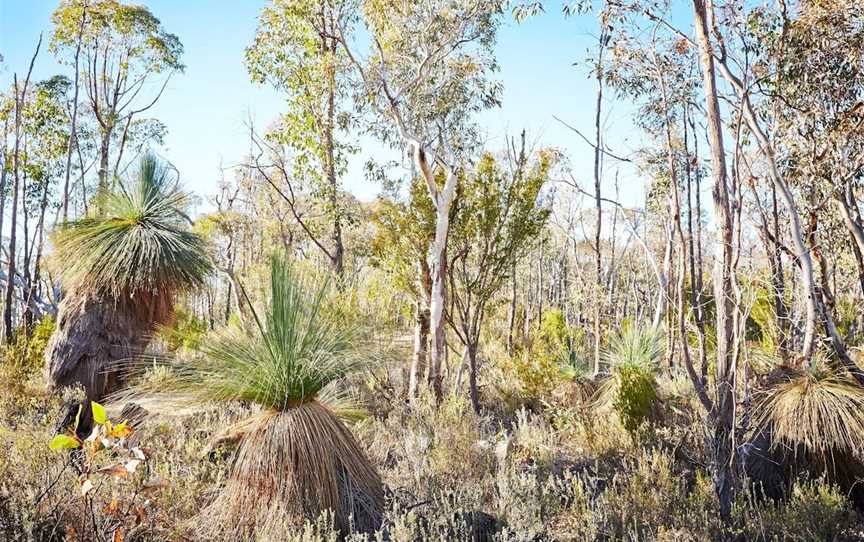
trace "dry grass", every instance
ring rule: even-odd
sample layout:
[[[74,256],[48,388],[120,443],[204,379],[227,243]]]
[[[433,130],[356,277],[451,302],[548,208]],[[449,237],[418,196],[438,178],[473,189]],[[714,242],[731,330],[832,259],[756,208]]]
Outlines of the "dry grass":
[[[328,511],[333,512],[336,527],[347,534],[351,529],[370,533],[380,526],[384,500],[380,477],[368,461],[356,440],[335,414],[322,404],[314,400],[283,412],[269,411],[257,416],[242,438],[227,481],[219,497],[194,520],[198,534],[207,539],[243,539],[254,534],[261,540],[286,535],[272,530],[274,525],[279,529],[289,525],[296,528]]]
[[[756,408],[757,414],[756,427],[772,431],[775,446],[784,446],[796,452],[802,449],[830,462],[832,457],[838,454],[860,457],[864,449],[864,391],[850,375],[826,368],[819,368],[803,371],[785,368],[777,370],[769,376],[766,388],[760,395]]]

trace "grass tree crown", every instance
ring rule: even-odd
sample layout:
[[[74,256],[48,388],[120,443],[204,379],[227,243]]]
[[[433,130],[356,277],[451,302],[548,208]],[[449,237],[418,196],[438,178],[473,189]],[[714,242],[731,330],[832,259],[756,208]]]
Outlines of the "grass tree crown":
[[[248,400],[270,411],[284,412],[314,400],[325,404],[337,415],[350,417],[356,412],[347,399],[336,387],[344,377],[366,365],[368,357],[359,334],[341,319],[329,313],[326,304],[329,282],[322,283],[295,269],[281,257],[273,256],[270,265],[270,286],[262,314],[253,311],[254,319],[227,328],[199,348],[198,355],[189,361],[176,361],[167,375],[162,375],[144,393],[155,392],[177,399],[196,402]]]
[[[100,195],[100,211],[62,226],[53,234],[58,261],[63,262],[62,277],[65,289],[110,296],[117,300],[139,296],[158,297],[166,296],[200,287],[211,270],[211,264],[206,254],[205,242],[189,229],[189,220],[185,213],[189,203],[189,197],[169,174],[169,170],[153,155],[148,153],[141,157],[137,177],[113,190]]]

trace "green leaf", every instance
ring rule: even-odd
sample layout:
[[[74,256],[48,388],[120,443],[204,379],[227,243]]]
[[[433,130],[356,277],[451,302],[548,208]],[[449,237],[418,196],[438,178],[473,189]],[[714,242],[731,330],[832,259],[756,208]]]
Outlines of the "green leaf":
[[[76,414],[75,419],[74,429],[77,430],[79,426],[80,421],[80,417],[82,409],[82,405],[79,404]]]
[[[98,403],[91,401],[91,405],[93,416],[94,422],[101,425],[105,425],[107,421],[107,415],[105,410],[103,406]]]
[[[74,437],[66,435],[57,435],[50,441],[49,448],[54,451],[66,449],[75,449],[80,447],[80,443],[78,439]]]

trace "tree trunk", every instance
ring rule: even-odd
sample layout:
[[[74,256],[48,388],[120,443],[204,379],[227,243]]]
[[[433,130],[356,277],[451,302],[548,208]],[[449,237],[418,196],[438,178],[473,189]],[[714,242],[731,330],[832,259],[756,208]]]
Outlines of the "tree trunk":
[[[475,413],[480,414],[480,409],[479,394],[477,378],[478,374],[477,353],[478,344],[475,338],[469,338],[468,343],[466,346],[469,365],[469,377],[470,397]]]
[[[815,282],[813,262],[810,251],[805,242],[799,213],[792,193],[780,172],[773,146],[761,124],[751,104],[748,92],[741,80],[734,75],[724,61],[716,63],[726,80],[740,97],[743,116],[758,145],[759,151],[768,164],[768,175],[783,201],[789,215],[790,230],[801,274],[802,290],[806,300],[805,334],[800,356],[800,363],[806,363],[811,360],[815,344],[815,333],[819,316],[827,317],[826,329],[835,329],[833,320],[821,305]],[[832,343],[837,344],[839,337],[831,336]],[[843,355],[838,351],[841,359]],[[713,6],[709,11],[713,12]]]
[[[419,390],[419,384],[425,371],[428,354],[428,344],[430,328],[430,311],[429,302],[431,286],[431,277],[429,268],[426,261],[421,258],[418,264],[418,297],[415,303],[415,316],[414,349],[409,375],[408,394],[409,400],[416,398]]]
[[[790,344],[788,310],[785,298],[785,282],[781,243],[781,232],[776,187],[772,184],[772,210],[774,242],[771,259],[773,260],[772,280],[775,293],[775,310],[779,336],[778,345],[779,354],[783,359],[787,359],[790,351]]]
[[[98,174],[98,180],[97,199],[103,197],[108,190],[108,175],[111,129],[111,128],[111,126],[103,130],[102,137],[100,142],[99,153],[100,158]],[[101,213],[102,204],[97,201],[97,208]]]
[[[22,88],[19,93],[17,74],[13,75],[15,98],[15,139],[13,159],[13,180],[10,237],[8,254],[7,281],[5,295],[4,322],[5,339],[8,345],[13,339],[12,304],[14,296],[14,289],[16,269],[16,250],[18,199],[20,176],[20,149],[22,114],[28,85],[33,66],[40,47],[42,38],[40,33],[39,43],[30,64],[30,68]]]
[[[34,241],[36,245],[36,251],[34,259],[33,272],[32,279],[28,281],[28,290],[25,302],[25,312],[24,314],[25,332],[29,338],[32,331],[32,324],[35,318],[42,317],[36,303],[38,295],[37,289],[40,281],[41,269],[41,264],[44,242],[44,232],[45,218],[48,202],[49,183],[45,181],[40,204],[40,215],[36,227],[36,231],[34,237],[38,235],[38,242]]]
[[[22,175],[21,184],[19,191],[21,195],[22,219],[23,232],[22,233],[23,244],[21,274],[22,272],[22,288],[23,310],[20,325],[23,329],[25,336],[29,337],[33,322],[33,314],[30,310],[30,294],[33,284],[31,272],[31,266],[32,244],[30,243],[29,224],[29,214],[26,203],[26,195],[28,194],[26,160],[27,154],[27,139],[25,136],[24,143],[24,174]]]
[[[135,358],[143,353],[153,329],[127,305],[109,300],[103,300],[90,296],[80,297],[71,292],[60,303],[56,330],[51,337],[45,351],[45,374],[51,388],[57,389],[78,384],[83,386],[89,400],[99,401],[122,385],[124,373],[118,362]]]
[[[842,188],[842,193],[838,190],[835,194],[835,198],[844,220],[844,224],[849,232],[852,239],[852,247],[858,269],[858,273],[859,285],[861,289],[862,299],[864,299],[864,229],[858,219],[856,214],[852,214],[853,206],[857,205],[851,183],[847,181],[846,186]],[[859,309],[859,320],[864,311]]]
[[[685,299],[685,283],[688,258],[687,243],[681,221],[681,207],[679,189],[678,171],[672,133],[672,122],[669,116],[672,105],[667,101],[666,83],[663,69],[654,54],[655,73],[661,93],[663,109],[665,114],[664,123],[665,127],[667,164],[670,176],[670,205],[673,218],[674,228],[679,241],[676,297],[677,305],[677,317],[678,337],[681,343],[681,350],[684,360],[685,368],[701,402],[705,409],[710,412],[712,405],[705,389],[704,384],[695,371],[690,352],[686,324]],[[689,174],[688,176],[688,207],[689,205]]]
[[[719,501],[721,518],[727,522],[731,519],[731,511],[736,489],[735,469],[734,426],[735,401],[734,396],[736,374],[731,342],[733,338],[731,298],[733,294],[731,270],[732,256],[733,225],[728,192],[722,120],[720,114],[713,53],[709,30],[713,26],[709,20],[713,15],[713,5],[710,0],[693,0],[696,34],[700,51],[712,165],[714,210],[717,227],[717,253],[714,272],[714,289],[716,309],[716,327],[717,333],[716,348],[717,358],[715,374],[716,396],[713,412],[715,427],[713,449],[714,482]]]
[[[428,251],[428,261],[431,280],[430,311],[430,329],[432,334],[429,379],[430,385],[438,401],[443,400],[443,390],[441,368],[446,353],[444,312],[446,300],[446,248],[450,222],[450,210],[455,199],[458,176],[456,171],[452,165],[446,169],[446,179],[443,189],[439,189],[433,172],[426,159],[425,153],[419,142],[412,142],[415,165],[423,176],[436,211],[435,237]]]
[[[3,220],[5,209],[5,198],[7,182],[7,166],[8,154],[6,148],[6,142],[8,134],[8,118],[4,122],[2,138],[3,143],[2,152],[2,156],[0,156],[0,237],[2,237],[3,225]]]
[[[514,331],[515,327],[517,303],[516,265],[515,260],[512,267],[511,280],[511,294],[509,302],[508,315],[508,326],[507,349],[508,355],[512,356],[514,353]]]
[[[335,67],[331,61],[327,68],[327,116],[324,131],[324,139],[326,155],[326,171],[328,186],[330,211],[333,215],[333,219],[331,239],[333,245],[331,257],[331,264],[341,286],[344,275],[344,248],[342,234],[341,213],[338,200],[339,189],[335,166],[334,138],[335,122],[335,96],[336,90]],[[330,23],[331,37],[323,36],[322,49],[328,49],[334,59],[338,42],[336,37],[335,26],[331,12]],[[327,27],[327,20],[323,12],[323,2],[322,5],[322,17],[325,28]]]
[[[595,253],[595,285],[594,308],[594,360],[593,373],[595,377],[600,374],[601,320],[602,310],[600,301],[602,297],[601,293],[603,288],[602,279],[602,262],[601,241],[602,219],[601,188],[601,112],[603,92],[603,53],[607,39],[606,25],[602,24],[603,29],[598,40],[598,58],[596,66],[598,85],[595,108],[595,137],[593,170],[595,194],[596,226],[594,243]]]
[[[83,33],[86,20],[86,3],[82,11],[82,16],[78,34],[74,64],[75,75],[74,78],[74,92],[71,116],[70,130],[67,151],[63,189],[62,212],[62,220],[64,224],[68,218],[69,186],[71,171],[71,163],[73,150],[76,140],[76,133],[77,115],[79,96],[79,64],[80,54],[83,38]]]
[[[658,288],[654,314],[652,321],[652,326],[655,330],[659,328],[666,313],[668,297],[667,295],[668,287],[668,279],[671,268],[671,257],[673,245],[673,230],[667,227],[665,232],[664,255],[662,266],[663,267],[657,270]]]
[[[683,124],[685,158],[688,235],[688,251],[690,282],[690,299],[691,309],[695,318],[699,345],[700,379],[704,387],[707,377],[707,343],[702,306],[702,280],[701,243],[701,200],[698,172],[696,176],[696,213],[697,229],[694,240],[693,193],[693,174],[691,160],[689,152],[688,123],[689,107],[685,105]],[[698,165],[698,139],[694,144],[694,159]]]
[[[446,243],[449,226],[449,204],[445,206],[440,206],[436,212],[436,232],[434,241],[429,250],[428,261],[432,286],[430,301],[430,329],[432,334],[431,355],[429,377],[429,384],[438,400],[443,399],[443,391],[441,370],[445,347],[445,325],[444,311],[445,307],[446,255]]]

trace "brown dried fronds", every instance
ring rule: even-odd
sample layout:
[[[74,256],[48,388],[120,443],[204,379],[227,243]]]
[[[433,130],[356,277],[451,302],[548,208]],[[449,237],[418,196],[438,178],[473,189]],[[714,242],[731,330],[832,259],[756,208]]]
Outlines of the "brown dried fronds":
[[[229,478],[220,496],[195,519],[196,531],[206,539],[239,539],[280,536],[272,529],[303,525],[306,520],[313,521],[325,512],[332,513],[337,528],[344,533],[351,529],[370,533],[380,527],[384,499],[381,478],[368,460],[354,437],[333,411],[316,399],[280,412],[270,411],[254,418],[255,426],[245,426]]]

